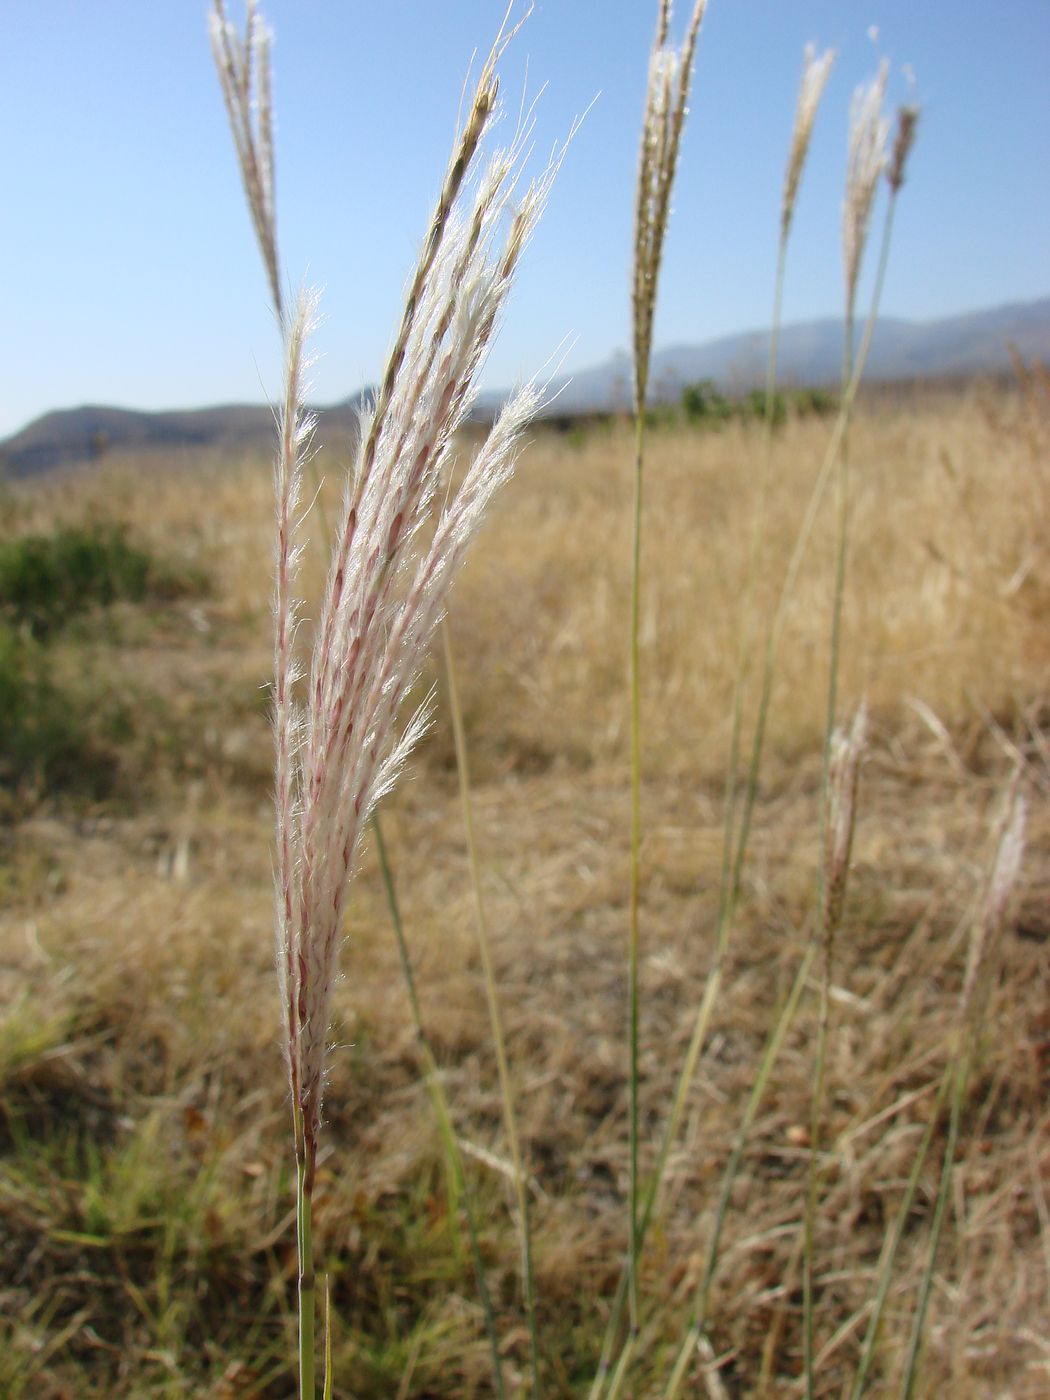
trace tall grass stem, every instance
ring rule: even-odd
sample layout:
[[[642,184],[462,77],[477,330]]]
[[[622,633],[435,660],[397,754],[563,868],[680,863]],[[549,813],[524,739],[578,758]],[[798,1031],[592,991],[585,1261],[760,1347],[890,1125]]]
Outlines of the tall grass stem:
[[[847,416],[851,412],[868,357],[878,312],[878,296],[872,302],[851,376],[808,501],[804,517],[794,543],[764,647],[760,697],[727,901],[719,919],[714,957],[694,1022],[689,1045],[676,1082],[655,1165],[640,1201],[638,1245],[643,1246],[684,1109],[686,1097],[694,1079],[712,1015],[720,990],[742,879],[757,793],[777,658],[789,604],[841,444]],[[598,1400],[604,1393],[625,1299],[625,1288],[618,1287],[610,1312],[596,1374],[589,1393],[589,1400]]]
[[[939,1125],[940,1113],[952,1081],[952,1070],[950,1065],[942,1074],[928,1118],[892,1228],[886,1235],[878,1266],[876,1290],[872,1301],[869,1319],[849,1394],[849,1400],[861,1400],[876,1353],[878,1337],[894,1275],[894,1268],[899,1249],[910,1220],[911,1210],[934,1135]]]
[[[783,187],[766,377],[762,443],[758,485],[749,543],[741,612],[742,619],[734,679],[730,746],[726,781],[722,864],[718,924],[720,928],[729,895],[730,872],[732,867],[744,698],[748,678],[754,625],[754,596],[765,517],[772,457],[779,344],[788,246],[801,178],[806,162],[818,107],[835,55],[831,49],[818,59],[812,45],[807,45]]]
[[[837,460],[837,526],[834,582],[829,650],[829,666],[822,767],[822,812],[827,813],[832,739],[836,723],[842,642],[841,638],[849,538],[849,435],[854,399],[848,388],[854,381],[854,307],[851,301],[846,308],[843,356],[843,403]],[[809,1163],[804,1221],[803,1276],[803,1368],[806,1400],[815,1400],[814,1354],[815,1328],[813,1281],[821,1126],[824,1106],[834,931],[825,937],[810,1122]],[[887,270],[899,187],[891,187],[881,234],[879,254],[866,330],[865,354],[870,340],[869,332],[876,322]],[[828,896],[827,873],[822,866],[822,883],[818,898],[824,923]]]
[[[316,1394],[315,1375],[315,1279],[312,1230],[312,1164],[308,1162],[301,1112],[296,1105],[293,1109],[296,1151],[297,1181],[296,1211],[298,1268],[298,1351],[300,1400],[313,1400]]]
[[[772,456],[774,417],[774,402],[787,247],[790,225],[789,221],[782,223],[778,248],[769,351],[766,375],[766,397],[758,488],[752,521],[741,607],[742,616],[734,678],[730,742],[724,802],[724,828],[717,928],[721,931],[730,897],[731,873],[733,869],[738,779],[743,725],[744,700],[749,672],[754,625],[754,596],[765,516]]]
[[[475,911],[476,927],[491,1031],[496,1059],[504,1122],[513,1170],[520,1236],[521,1268],[530,1351],[531,1383],[534,1400],[542,1394],[527,1178],[524,1166],[506,1048],[506,1042],[491,949],[476,843],[466,738],[447,619],[441,625],[450,717],[452,722],[465,835]]]
[[[750,1092],[746,1109],[724,1172],[703,1272],[695,1293],[688,1327],[664,1394],[664,1400],[674,1400],[680,1389],[687,1367],[703,1336],[711,1287],[717,1268],[722,1233],[728,1213],[732,1190],[752,1128],[786,1035],[793,1021],[815,957],[815,949],[811,946],[803,956],[787,998],[768,1037],[755,1081]]]
[[[296,1148],[302,1400],[314,1400],[314,1284],[312,1202],[325,1084],[328,1022],[347,890],[362,829],[427,723],[426,708],[403,725],[400,713],[445,610],[448,589],[489,500],[510,473],[523,427],[539,401],[535,384],[526,385],[501,411],[464,477],[449,492],[423,548],[415,548],[447,468],[455,433],[466,418],[519,258],[542,212],[564,150],[527,189],[518,190],[528,126],[479,173],[472,207],[464,208],[463,190],[495,108],[498,87],[495,66],[509,39],[506,19],[486,61],[450,161],[373,409],[365,412],[329,565],[305,694],[299,695],[295,634],[302,601],[298,589],[301,482],[313,421],[305,409],[305,349],[315,299],[302,293],[290,323],[283,310],[277,250],[269,32],[249,0],[243,39],[227,20],[222,0],[214,0],[211,29],[213,51],[246,193],[285,349],[285,373],[275,477],[277,526],[274,599],[274,698],[276,842],[275,903],[279,975]],[[526,1267],[528,1304],[531,1316],[531,1270]],[[533,1328],[534,1377],[539,1369]]]
[[[397,944],[415,1032],[424,1064],[424,1081],[434,1112],[443,1148],[453,1210],[461,1204],[466,1220],[470,1248],[492,1361],[493,1381],[499,1400],[505,1396],[505,1384],[494,1310],[481,1250],[473,1199],[463,1164],[463,1159],[437,1062],[424,1027],[416,982],[407,945],[393,871],[390,861],[379,813],[373,813],[371,823],[382,880]]]
[[[632,524],[632,550],[630,620],[630,847],[628,956],[629,1068],[629,1291],[632,1330],[636,1330],[639,1322],[639,1278],[640,1250],[638,1213],[639,1191],[639,998],[638,975],[641,826],[641,741],[640,650],[641,537],[642,521],[645,424],[643,411],[636,414],[636,443]]]
[[[638,985],[641,824],[641,743],[640,620],[642,507],[647,396],[651,362],[653,328],[664,243],[670,217],[670,205],[693,72],[696,46],[708,0],[695,0],[680,50],[671,46],[668,39],[672,13],[672,0],[659,0],[656,32],[651,49],[641,136],[635,207],[633,277],[631,304],[636,441],[632,525],[629,664],[630,720],[630,833],[628,943],[629,1132],[628,1257],[631,1329],[638,1327],[640,1299],[639,1176],[639,992]]]
[[[948,1131],[939,1183],[930,1230],[926,1263],[920,1285],[917,1303],[904,1364],[900,1393],[901,1400],[911,1400],[917,1379],[927,1311],[936,1263],[936,1259],[949,1197],[959,1133],[959,1126],[970,1066],[970,1053],[964,1052],[958,1056],[952,1076],[952,1088]]]

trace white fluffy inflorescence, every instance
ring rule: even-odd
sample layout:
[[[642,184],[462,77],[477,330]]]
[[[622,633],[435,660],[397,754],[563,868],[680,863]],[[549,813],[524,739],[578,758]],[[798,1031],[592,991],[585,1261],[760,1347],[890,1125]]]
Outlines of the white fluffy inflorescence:
[[[804,53],[803,74],[798,96],[790,149],[785,175],[781,216],[781,239],[786,242],[789,233],[799,186],[811,139],[817,111],[835,58],[835,51],[829,48],[818,58],[813,44],[807,44]]]
[[[449,588],[487,504],[510,473],[523,428],[536,410],[541,392],[531,383],[506,404],[466,472],[452,479],[452,440],[474,404],[478,378],[511,286],[518,261],[544,208],[560,157],[523,190],[519,181],[528,132],[521,132],[472,178],[479,147],[496,111],[498,43],[482,72],[435,209],[376,402],[361,418],[359,439],[338,525],[309,667],[300,693],[293,646],[300,601],[296,585],[303,462],[312,425],[304,408],[304,355],[314,300],[302,295],[289,322],[280,317],[285,344],[285,387],[276,475],[277,535],[275,578],[276,921],[290,1079],[309,1165],[314,1161],[321,1116],[328,1022],[347,887],[364,825],[427,723],[426,705],[403,724],[398,718],[446,606]],[[216,0],[212,39],[243,177],[279,314],[269,108],[256,98],[270,89],[252,9],[244,40],[233,30]]]
[[[846,189],[843,211],[843,254],[847,312],[852,315],[861,263],[879,180],[886,166],[889,122],[882,112],[889,69],[888,61],[883,60],[873,81],[855,90],[851,107]]]
[[[215,8],[209,19],[212,48],[254,228],[267,275],[271,297],[279,317],[283,313],[276,234],[271,66],[272,30],[259,16],[256,0],[247,0],[245,31],[243,39],[226,20],[222,0],[215,0]]]
[[[670,200],[693,71],[697,40],[708,0],[696,0],[681,48],[675,48],[668,43],[672,0],[662,0],[650,59],[640,153],[635,216],[634,274],[632,301],[636,411],[643,412],[652,343],[652,329],[663,244],[670,215]]]

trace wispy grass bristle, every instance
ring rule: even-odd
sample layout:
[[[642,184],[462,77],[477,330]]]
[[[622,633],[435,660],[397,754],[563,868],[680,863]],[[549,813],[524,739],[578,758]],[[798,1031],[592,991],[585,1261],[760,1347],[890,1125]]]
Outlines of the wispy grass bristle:
[[[834,50],[828,49],[818,57],[814,45],[808,43],[804,51],[803,72],[798,95],[781,204],[781,241],[786,242],[789,235],[800,183],[808,152],[818,108],[836,56]]]
[[[518,187],[528,128],[490,159],[468,200],[472,168],[497,109],[496,62],[507,41],[502,30],[482,70],[449,163],[375,403],[363,416],[331,559],[303,699],[296,699],[295,631],[302,604],[297,591],[302,459],[313,425],[304,405],[305,344],[316,298],[301,294],[290,324],[285,323],[277,257],[269,34],[249,0],[244,38],[238,37],[217,0],[211,23],[213,49],[246,193],[285,346],[285,394],[279,419],[275,593],[276,877],[278,957],[299,1176],[300,1312],[300,1386],[303,1396],[313,1396],[313,1274],[310,1223],[325,1087],[328,1028],[348,886],[364,828],[429,722],[427,701],[403,724],[400,711],[415,684],[465,552],[489,501],[510,474],[523,430],[541,399],[537,386],[527,383],[506,404],[459,482],[450,475],[452,444],[478,393],[478,380],[521,257],[545,205],[560,157],[520,193]]]
[[[275,193],[271,63],[272,31],[259,16],[256,0],[247,0],[243,38],[226,16],[223,0],[216,0],[208,21],[213,53],[258,245],[263,259],[273,305],[279,320],[283,320],[284,299],[280,280]]]
[[[706,9],[706,0],[696,0],[680,49],[667,43],[673,8],[669,0],[662,0],[649,64],[636,190],[632,309],[634,347],[635,405],[637,413],[644,410],[652,343],[652,331],[663,246],[670,215],[670,201],[688,103],[698,36]]]
[[[691,86],[697,41],[707,0],[696,0],[680,50],[667,43],[672,15],[671,0],[660,0],[657,25],[650,57],[643,114],[635,208],[632,304],[634,403],[636,439],[631,560],[631,595],[629,629],[630,795],[630,849],[628,879],[628,1005],[629,1178],[628,1229],[629,1282],[632,1328],[637,1328],[640,1302],[638,1273],[642,1231],[639,1201],[639,1008],[638,983],[641,820],[640,606],[641,592],[641,540],[647,394],[652,351],[652,336],[662,252],[670,215],[670,202]]]
[[[886,167],[889,123],[882,110],[889,71],[889,60],[883,60],[874,79],[855,90],[850,113],[848,159],[842,226],[843,260],[847,308],[855,306],[858,281],[878,183]]]

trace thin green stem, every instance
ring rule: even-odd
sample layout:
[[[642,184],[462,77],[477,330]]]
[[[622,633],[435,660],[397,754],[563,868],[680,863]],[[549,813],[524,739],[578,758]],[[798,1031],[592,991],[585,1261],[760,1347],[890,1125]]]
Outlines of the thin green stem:
[[[622,1350],[611,1379],[607,1396],[607,1400],[617,1400],[622,1390],[633,1359],[637,1333],[635,1331],[627,1340]]]
[[[826,1076],[826,1063],[829,1032],[833,933],[827,930],[825,937],[809,1130],[809,1157],[803,1235],[803,1365],[806,1400],[814,1398],[814,1329],[813,1276],[818,1195],[818,1165]],[[826,850],[831,745],[837,709],[841,617],[844,592],[848,527],[848,417],[843,433],[837,480],[838,496],[838,528],[829,656],[829,672],[821,780],[822,848]],[[850,305],[845,320],[842,385],[849,385],[852,369],[854,310]],[[824,925],[827,900],[827,870],[822,868],[818,901],[819,927]]]
[[[297,1220],[299,1341],[299,1400],[315,1400],[315,1280],[312,1231],[312,1164],[308,1161],[301,1110],[296,1104],[293,1109],[297,1172],[296,1214]]]
[[[821,981],[819,1019],[809,1126],[810,1138],[806,1201],[803,1232],[803,1339],[805,1388],[806,1400],[812,1400],[814,1380],[814,1338],[813,1267],[815,1251],[815,1230],[818,1195],[818,1170],[823,1101],[824,1097],[830,1002],[830,957],[826,956]]]
[[[627,1265],[621,1272],[610,1310],[598,1363],[588,1395],[588,1400],[611,1400],[611,1395],[606,1389],[627,1296],[627,1290],[629,1275],[629,1256]],[[629,1338],[620,1356],[620,1365],[630,1344]]]
[[[454,1215],[461,1202],[466,1221],[472,1261],[481,1302],[492,1361],[494,1385],[500,1400],[505,1396],[505,1386],[493,1305],[482,1255],[472,1194],[467,1181],[462,1155],[433,1049],[425,1032],[415,977],[408,950],[393,873],[378,813],[374,813],[371,822],[382,879],[396,939],[416,1036],[424,1066],[424,1081],[436,1118],[445,1158],[450,1204]]]
[[[774,674],[787,613],[807,547],[834,467],[866,364],[877,318],[880,279],[847,387],[785,573],[775,613],[767,633],[764,651],[759,704],[734,856],[727,894],[719,919],[714,960],[695,1019],[691,1038],[677,1082],[654,1170],[640,1203],[637,1236],[639,1253],[642,1248],[684,1108],[687,1094],[693,1081],[719,991],[732,932],[749,842],[767,729]],[[603,1394],[621,1321],[626,1289],[620,1286],[615,1295],[596,1374],[588,1400],[598,1400]]]
[[[664,1394],[664,1400],[674,1400],[705,1327],[711,1286],[717,1269],[722,1232],[728,1213],[732,1191],[753,1126],[786,1035],[794,1019],[815,955],[815,949],[810,945],[800,964],[786,1000],[767,1039],[757,1076],[751,1090],[745,1112],[723,1175],[704,1271],[696,1290],[688,1328]]]
[[[332,1357],[331,1293],[330,1280],[326,1274],[325,1285],[325,1334],[324,1343],[325,1365],[323,1388],[323,1400],[332,1400],[334,1380]]]
[[[531,1386],[534,1400],[541,1395],[540,1362],[536,1314],[527,1177],[524,1168],[510,1078],[504,1033],[480,879],[480,870],[474,830],[473,810],[465,734],[448,625],[442,622],[442,635],[451,720],[453,729],[462,808],[475,910],[479,950],[482,964],[490,1024],[496,1057],[505,1127],[512,1161],[521,1240],[521,1263],[525,1308],[530,1344]]]
[[[843,359],[843,401],[837,458],[837,530],[834,585],[829,650],[829,667],[822,764],[822,831],[826,820],[831,750],[837,714],[842,642],[842,631],[849,538],[849,432],[855,395],[849,391],[857,382],[854,365],[854,307],[851,301],[846,308]],[[824,1104],[834,930],[826,930],[814,1083],[811,1102],[809,1163],[804,1230],[803,1274],[803,1369],[806,1400],[815,1400],[815,1326],[813,1284],[816,1218],[818,1204],[817,1169]],[[862,353],[865,357],[877,317],[886,274],[897,195],[893,191],[888,201]],[[819,901],[823,926],[827,882],[822,873]]]
[[[970,1068],[970,1055],[964,1050],[958,1049],[953,1070],[953,1085],[948,1134],[937,1197],[931,1226],[928,1253],[920,1288],[900,1390],[901,1400],[911,1400],[919,1372],[919,1363],[926,1317],[938,1250],[949,1196],[958,1140],[959,1126]]]
[[[630,620],[630,842],[628,950],[629,1088],[629,1234],[628,1243],[630,1311],[632,1331],[638,1328],[640,1291],[639,1282],[640,1245],[639,1228],[639,999],[638,976],[641,821],[641,741],[640,640],[641,546],[645,433],[645,407],[643,399],[636,407],[636,443],[633,512]]]
[[[836,718],[837,696],[841,649],[841,635],[849,536],[849,431],[852,415],[853,399],[851,395],[846,404],[846,415],[841,438],[838,485],[838,527],[834,600],[832,612],[827,717],[825,736],[825,772]],[[876,320],[887,270],[897,196],[894,191],[889,198],[882,233],[868,328],[872,328]],[[854,308],[847,307],[843,361],[843,385],[845,389],[853,379]],[[866,340],[870,341],[867,327]]]
[[[724,804],[724,827],[718,922],[721,927],[729,898],[733,855],[744,702],[755,624],[754,595],[757,580],[759,555],[764,528],[771,465],[774,421],[773,406],[776,387],[778,351],[786,264],[787,238],[783,232],[778,247],[769,354],[767,363],[764,426],[758,489],[752,523],[742,601],[742,621],[734,679],[730,749]]]
[[[940,1112],[952,1080],[952,1067],[950,1063],[943,1073],[897,1214],[892,1230],[887,1234],[879,1264],[878,1282],[867,1329],[848,1400],[861,1400],[873,1361],[879,1332],[893,1276],[895,1260],[907,1225],[919,1182],[939,1120]]]

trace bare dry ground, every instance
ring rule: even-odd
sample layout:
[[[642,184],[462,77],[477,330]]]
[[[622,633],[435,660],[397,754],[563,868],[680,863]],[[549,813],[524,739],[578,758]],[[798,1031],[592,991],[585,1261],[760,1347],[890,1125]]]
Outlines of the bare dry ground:
[[[49,793],[28,778],[6,796],[0,859],[0,1396],[282,1397],[291,1394],[295,1252],[288,1106],[278,1040],[271,935],[268,678],[269,475],[265,463],[141,460],[8,497],[4,510],[15,533],[91,518],[126,521],[133,538],[212,581],[204,595],[111,609],[54,644],[53,657],[109,765],[106,791]],[[1037,395],[977,390],[872,401],[852,434],[854,512],[842,679],[844,712],[866,695],[873,721],[833,997],[816,1277],[819,1395],[842,1395],[867,1322],[882,1244],[900,1201],[951,1045],[972,922],[986,881],[1001,798],[1018,761],[1030,796],[1027,851],[1007,926],[993,956],[930,1307],[920,1395],[1039,1397],[1050,1393],[1050,843],[1048,419]],[[625,665],[631,446],[625,427],[535,436],[454,594],[451,631],[470,744],[485,894],[532,1182],[542,1355],[549,1395],[587,1394],[625,1247],[627,802]],[[373,849],[364,849],[347,922],[316,1229],[331,1287],[337,1396],[488,1396],[493,1373],[460,1213],[451,1199]],[[642,1102],[647,1136],[655,1147],[713,953],[731,693],[760,434],[736,424],[717,432],[659,428],[652,436],[645,535]],[[704,1262],[718,1190],[767,1032],[812,936],[818,877],[820,760],[832,571],[830,509],[807,558],[785,635],[743,898],[723,986],[643,1269],[644,1316],[630,1394],[661,1395]],[[510,1392],[524,1382],[527,1351],[496,1077],[482,989],[451,738],[439,705],[438,721],[383,815],[427,1027],[467,1153]],[[800,1395],[800,1242],[818,994],[804,995],[750,1137],[732,1199],[693,1395]],[[903,1239],[869,1395],[897,1394],[947,1131],[944,1110]],[[772,605],[829,427],[793,419],[776,436],[761,594]],[[340,463],[327,459],[324,499],[333,509]]]

